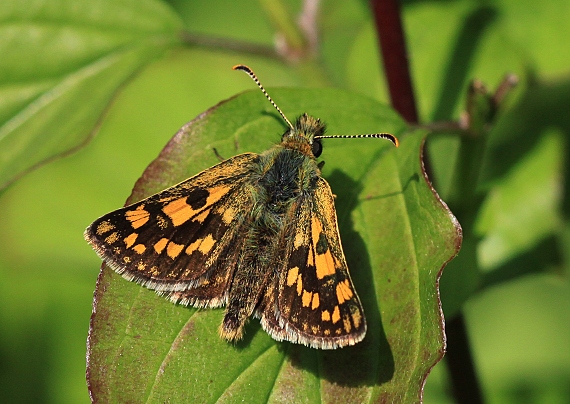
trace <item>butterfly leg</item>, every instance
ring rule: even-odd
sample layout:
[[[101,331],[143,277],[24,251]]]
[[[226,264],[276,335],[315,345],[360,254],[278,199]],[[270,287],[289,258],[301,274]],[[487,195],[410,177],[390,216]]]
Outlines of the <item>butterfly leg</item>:
[[[225,160],[225,158],[221,156],[216,148],[213,148],[213,151],[215,155],[219,160],[221,162]]]

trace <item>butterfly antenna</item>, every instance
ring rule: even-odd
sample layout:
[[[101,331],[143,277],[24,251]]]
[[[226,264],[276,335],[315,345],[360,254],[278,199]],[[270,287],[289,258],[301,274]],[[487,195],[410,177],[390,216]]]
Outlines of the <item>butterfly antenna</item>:
[[[389,140],[397,147],[399,146],[399,141],[394,135],[387,133],[376,133],[374,134],[349,135],[327,135],[315,136],[314,139],[331,138],[381,138]]]
[[[241,70],[248,74],[251,77],[261,90],[265,96],[286,122],[291,129],[295,129],[291,123],[288,119],[272,99],[264,88],[255,74],[248,66],[239,64],[234,66],[232,70]]]

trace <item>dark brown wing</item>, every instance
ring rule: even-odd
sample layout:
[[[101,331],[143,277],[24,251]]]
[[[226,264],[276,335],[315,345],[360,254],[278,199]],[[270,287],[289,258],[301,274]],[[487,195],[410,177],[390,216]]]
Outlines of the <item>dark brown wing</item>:
[[[333,195],[327,182],[319,177],[314,194],[301,199],[291,209],[288,226],[291,237],[283,238],[284,259],[278,275],[275,276],[273,287],[268,287],[257,315],[261,317],[262,326],[273,338],[303,344],[314,348],[331,349],[355,344],[364,338],[366,331],[366,324],[363,310],[351,280],[340,241]]]
[[[236,156],[212,167],[176,185],[139,202],[110,213],[98,219],[85,230],[85,238],[108,265],[125,278],[143,285],[182,304],[200,306],[218,306],[225,303],[227,285],[235,267],[235,263],[244,240],[239,237],[241,228],[247,223],[253,201],[246,185],[251,168],[257,158],[256,154],[249,153]]]

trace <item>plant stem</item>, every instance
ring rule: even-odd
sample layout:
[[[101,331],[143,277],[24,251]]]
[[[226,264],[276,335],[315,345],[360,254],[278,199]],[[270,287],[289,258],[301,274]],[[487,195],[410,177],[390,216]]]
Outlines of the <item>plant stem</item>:
[[[281,0],[258,0],[258,2],[268,18],[277,33],[283,35],[287,49],[289,49],[289,52],[301,54],[305,48],[306,42],[304,37],[300,29],[295,22],[295,20]]]
[[[392,106],[397,111],[410,123],[418,123],[418,118],[410,72],[400,12],[399,4],[397,0],[371,0],[371,4],[375,19],[377,32],[378,32],[385,73],[388,84]]]
[[[236,40],[232,39],[206,35],[194,34],[187,31],[182,31],[180,35],[184,42],[190,45],[211,49],[215,49],[261,56],[271,59],[282,60],[284,59],[277,53],[273,47],[259,44],[254,44],[250,42]]]

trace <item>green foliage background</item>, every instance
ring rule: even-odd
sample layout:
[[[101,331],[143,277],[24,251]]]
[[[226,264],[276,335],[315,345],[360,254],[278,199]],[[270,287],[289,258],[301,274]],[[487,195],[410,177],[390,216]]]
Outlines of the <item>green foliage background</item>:
[[[78,74],[88,74],[87,94],[74,94],[57,108],[85,111],[81,122],[54,121],[45,115],[43,125],[23,127],[21,134],[31,144],[29,166],[41,160],[43,151],[55,152],[81,143],[98,115],[114,94],[109,91],[136,72],[111,102],[92,142],[77,153],[39,168],[13,183],[0,197],[0,398],[7,402],[89,402],[85,381],[85,347],[93,290],[100,262],[80,235],[92,219],[123,204],[138,176],[180,126],[211,106],[252,86],[228,68],[237,63],[252,65],[267,87],[341,87],[387,103],[373,24],[366,1],[329,1],[323,3],[321,57],[318,62],[293,66],[265,57],[172,44],[169,34],[184,27],[190,31],[272,45],[275,33],[262,2],[116,1],[112,10],[103,1],[75,7],[73,14],[58,15],[68,1],[4,1],[0,7],[0,108],[4,122],[41,91],[65,83],[73,83]],[[568,49],[570,6],[566,0],[542,2],[507,0],[487,1],[404,1],[403,13],[421,121],[458,118],[468,80],[476,76],[493,88],[507,71],[517,73],[523,80],[491,135],[481,189],[489,192],[475,226],[479,241],[463,246],[463,254],[479,258],[480,268],[452,265],[444,272],[442,298],[447,314],[463,307],[484,392],[490,402],[566,402],[570,394],[570,288],[567,282],[569,241],[567,148],[570,123],[570,53]],[[451,187],[456,140],[447,137],[435,138],[430,150],[436,186],[444,199],[454,196]],[[427,381],[425,402],[447,402],[445,369],[440,363]],[[508,264],[528,276],[493,280],[494,273]],[[59,28],[78,29],[82,42],[68,43]],[[70,128],[62,139],[47,141],[53,127]],[[38,50],[25,54],[25,40],[38,40]],[[283,2],[290,13],[299,12],[300,1]],[[0,141],[5,141],[11,129],[9,119],[0,131]],[[10,174],[11,167],[2,166],[1,179]]]

